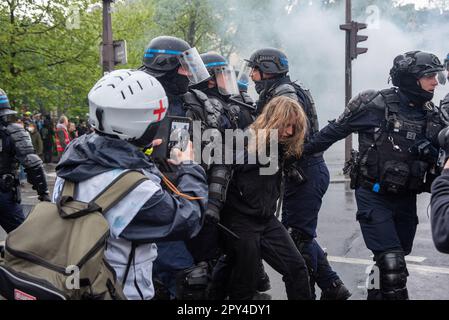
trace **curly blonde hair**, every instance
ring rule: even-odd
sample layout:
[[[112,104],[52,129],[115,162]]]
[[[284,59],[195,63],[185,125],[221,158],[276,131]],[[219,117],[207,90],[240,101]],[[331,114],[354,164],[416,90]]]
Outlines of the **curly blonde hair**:
[[[295,157],[299,158],[302,154],[304,141],[308,125],[307,118],[303,109],[297,101],[288,97],[280,96],[271,100],[264,108],[262,112],[250,127],[250,129],[254,130],[254,140],[250,144],[250,150],[254,151],[268,144],[270,139],[270,135],[273,131],[271,130],[283,130],[288,124],[293,124],[293,135],[281,141],[282,145],[284,146],[285,156],[290,157]]]

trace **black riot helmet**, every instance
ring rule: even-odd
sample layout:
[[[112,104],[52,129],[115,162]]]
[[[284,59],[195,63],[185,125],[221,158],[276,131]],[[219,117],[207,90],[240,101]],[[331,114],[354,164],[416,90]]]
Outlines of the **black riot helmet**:
[[[255,51],[251,56],[250,59],[246,60],[250,68],[258,68],[261,72],[265,73],[276,74],[286,74],[289,70],[288,58],[283,52],[278,49],[272,48],[264,48]]]
[[[208,52],[200,55],[203,62],[206,67],[208,72],[213,78],[216,83],[217,88],[220,94],[225,95],[235,95],[239,94],[236,76],[235,72],[232,67],[224,57],[217,53],[213,52]]]
[[[162,85],[169,96],[178,96],[186,93],[189,85],[198,84],[210,77],[206,69],[196,48],[192,48],[187,42],[178,38],[167,36],[161,36],[152,40],[149,44],[145,52],[143,60],[143,66],[139,69],[157,78]],[[183,73],[177,72],[182,66]]]
[[[429,92],[422,89],[418,81],[420,79],[426,76],[436,75],[442,72],[445,69],[436,55],[430,53],[419,51],[412,51],[396,57],[393,62],[393,66],[390,71],[390,75],[392,80],[393,85],[401,89],[405,93],[410,95],[415,102],[423,102],[430,101],[433,97],[433,92]]]
[[[5,91],[0,88],[0,117],[6,116],[9,115],[13,115],[17,113],[17,112],[11,109],[11,104],[10,106],[9,100],[5,92]]]
[[[155,77],[159,77],[167,73],[176,69],[180,66],[179,56],[184,52],[192,48],[186,41],[175,37],[167,36],[160,36],[151,40],[145,51],[143,59],[143,64],[146,70],[145,71]]]

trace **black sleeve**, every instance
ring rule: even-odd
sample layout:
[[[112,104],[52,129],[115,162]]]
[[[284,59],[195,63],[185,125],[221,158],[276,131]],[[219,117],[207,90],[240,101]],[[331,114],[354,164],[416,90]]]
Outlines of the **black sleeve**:
[[[375,127],[379,127],[384,117],[384,112],[375,105],[372,101],[380,96],[378,91],[369,90],[359,94],[349,102],[343,114],[337,119],[339,120],[330,121],[329,124],[316,134],[304,145],[304,154],[312,154],[325,151],[333,144],[338,141],[345,138],[350,134],[354,132],[361,132],[368,131]]]
[[[444,253],[449,253],[449,169],[445,169],[440,177],[435,180],[432,186],[431,207],[431,222],[432,234],[435,245],[438,250]]]

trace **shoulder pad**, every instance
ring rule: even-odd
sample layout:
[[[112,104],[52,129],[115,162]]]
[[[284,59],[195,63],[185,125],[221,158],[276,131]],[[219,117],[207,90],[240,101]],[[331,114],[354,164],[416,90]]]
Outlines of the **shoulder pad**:
[[[449,95],[448,93],[442,101],[441,100],[441,104],[442,108],[444,106],[445,108],[449,108]]]
[[[196,94],[192,91],[189,91],[182,96],[183,101],[187,106],[190,105],[201,105],[200,101],[198,99]]]
[[[34,153],[34,148],[32,144],[31,138],[28,132],[20,126],[16,124],[9,124],[6,128],[6,132],[10,137],[14,145],[18,156],[22,156]]]
[[[253,103],[254,105],[254,101],[251,97],[247,92],[242,92],[241,95],[240,95],[244,103],[252,105]]]
[[[199,90],[195,89],[191,89],[191,91],[196,97],[199,101],[204,102],[210,99],[208,97],[206,94]]]
[[[26,133],[25,129],[19,125],[15,123],[11,123],[6,126],[6,131],[9,135],[22,131]]]
[[[440,102],[440,106],[439,108],[441,113],[442,119],[448,126],[449,124],[449,94]]]
[[[370,106],[376,106],[378,105],[382,107],[386,104],[383,102],[383,98],[379,91],[373,90],[367,90],[360,93],[350,100],[348,104],[345,109],[344,113],[338,118],[337,122],[341,122],[345,119],[349,118],[355,114],[361,112]]]
[[[286,83],[278,86],[273,89],[272,94],[273,98],[275,97],[282,96],[286,96],[295,100],[298,100],[296,90],[294,86],[290,84]]]
[[[349,101],[347,108],[350,112],[356,112],[360,109],[362,109],[371,103],[376,97],[380,96],[380,92],[375,90],[368,90],[360,93]]]

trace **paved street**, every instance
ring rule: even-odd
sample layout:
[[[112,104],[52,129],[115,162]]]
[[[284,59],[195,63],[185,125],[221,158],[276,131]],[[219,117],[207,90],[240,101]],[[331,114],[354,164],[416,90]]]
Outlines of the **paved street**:
[[[326,156],[333,181],[324,199],[324,203],[320,215],[318,233],[318,240],[321,245],[328,253],[332,265],[353,294],[352,299],[365,299],[365,289],[366,269],[372,262],[371,252],[365,247],[359,226],[355,219],[356,206],[353,192],[344,181],[341,171],[342,156],[339,152],[334,153],[332,148]],[[428,214],[429,194],[419,195],[418,208],[420,222],[418,229],[413,250],[408,259],[408,269],[410,273],[408,284],[411,299],[449,299],[449,255],[444,255],[436,251],[431,238],[430,225]],[[267,266],[273,288],[265,294],[260,296],[261,299],[286,299],[284,285],[279,275]],[[27,183],[23,193],[23,203],[26,211],[37,202],[37,196]],[[54,165],[47,168],[50,185],[54,184]],[[5,238],[4,232],[0,228],[0,241]]]

